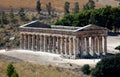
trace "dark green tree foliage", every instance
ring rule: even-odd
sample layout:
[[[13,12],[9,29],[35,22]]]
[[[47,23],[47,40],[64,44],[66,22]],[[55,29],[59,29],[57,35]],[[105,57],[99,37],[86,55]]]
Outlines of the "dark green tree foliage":
[[[12,7],[9,15],[10,17],[10,22],[15,24],[17,21],[17,19],[15,19],[15,15],[14,14],[13,9]]]
[[[56,25],[61,25],[70,26],[74,25],[74,19],[75,21],[74,16],[73,14],[67,14],[69,15],[65,15],[64,18],[60,21],[56,22]]]
[[[120,51],[120,45],[116,47],[115,48],[115,49]]]
[[[25,15],[25,11],[24,8],[20,8],[19,12],[18,13],[20,17],[21,20],[24,21],[25,21],[26,17]]]
[[[115,29],[117,29],[117,31],[120,30],[120,14],[119,16],[120,12],[120,8],[115,7],[117,8],[112,8],[109,6],[107,6],[104,8],[95,9],[83,11],[77,14],[69,14],[65,16],[64,17],[64,18],[56,22],[56,25],[62,25],[69,26],[67,25],[72,26],[70,25],[75,26],[80,26],[78,27],[84,26],[90,24],[94,24],[100,26],[105,27],[111,30],[115,30],[116,31]]]
[[[52,9],[51,3],[50,1],[47,5],[46,3],[46,9],[48,13],[48,15],[51,15]]]
[[[96,66],[95,67],[95,68],[92,73],[92,76],[95,77],[119,77],[120,75],[120,54],[116,54],[116,55],[103,58],[100,62],[98,62]]]
[[[81,71],[85,74],[89,75],[91,71],[90,70],[90,66],[87,64],[85,64],[81,69]]]
[[[83,10],[88,10],[96,8],[95,7],[95,2],[93,0],[89,0],[83,7]]]
[[[74,14],[77,13],[79,13],[79,3],[77,2],[75,2],[73,12],[74,10]]]
[[[71,12],[69,10],[70,8],[70,3],[69,2],[65,2],[64,7],[64,13],[65,15]]]
[[[11,20],[14,19],[15,15],[14,17],[14,13],[12,7],[10,13],[10,18]]]
[[[7,73],[8,77],[11,77],[14,72],[14,66],[10,63],[7,67]]]
[[[36,5],[36,9],[38,13],[39,15],[41,10],[41,5],[40,0],[37,0]]]
[[[11,77],[19,77],[16,71],[14,69],[14,71]]]
[[[2,13],[1,11],[0,14],[0,28],[2,28],[4,24],[3,25]]]
[[[8,15],[3,11],[2,11],[0,15],[1,15],[0,25],[1,24],[2,25],[6,24],[5,25],[9,23],[9,22],[6,16]]]
[[[12,63],[10,63],[7,67],[7,71],[6,69],[7,75],[9,77],[19,77],[18,74],[15,69]]]

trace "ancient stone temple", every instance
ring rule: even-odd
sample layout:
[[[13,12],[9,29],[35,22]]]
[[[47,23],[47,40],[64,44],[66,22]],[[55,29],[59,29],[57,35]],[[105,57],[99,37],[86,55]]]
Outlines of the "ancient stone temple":
[[[94,25],[89,25],[82,27],[77,27],[63,26],[59,26],[49,25],[41,23],[38,21],[33,21],[33,22],[26,24],[22,26],[20,26],[20,47],[21,49],[30,50],[34,51],[39,52],[39,51],[52,53],[59,54],[60,54],[66,57],[73,58],[77,58],[87,56],[96,56],[105,55],[107,52],[107,29]]]

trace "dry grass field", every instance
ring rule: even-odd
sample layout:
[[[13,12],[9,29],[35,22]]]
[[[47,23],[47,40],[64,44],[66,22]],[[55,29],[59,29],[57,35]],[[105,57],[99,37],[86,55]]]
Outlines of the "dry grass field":
[[[34,64],[22,61],[15,58],[3,55],[0,55],[0,77],[8,77],[6,75],[6,71],[7,65],[11,62],[13,62],[13,64],[15,68],[16,72],[17,71],[19,75],[19,77],[86,77],[86,76],[82,74],[82,73],[78,75],[79,74],[74,73],[73,71],[69,71],[66,69],[62,69],[58,67],[54,67],[50,65],[47,66],[47,65]]]
[[[36,4],[36,0],[0,0],[0,9],[9,9],[11,5],[14,9],[22,8],[21,7],[29,9],[33,10],[31,9],[35,9]],[[84,7],[82,6],[89,0],[40,0],[43,8],[44,6],[45,8],[46,3],[51,2],[53,7],[58,10],[63,11],[63,7],[65,2],[67,1],[70,2],[71,9],[72,9],[75,2],[79,2],[80,8]],[[117,6],[117,4],[117,3],[119,3],[114,0],[98,0],[98,3],[97,0],[93,0],[96,2],[96,6],[99,7],[104,7],[106,5]]]

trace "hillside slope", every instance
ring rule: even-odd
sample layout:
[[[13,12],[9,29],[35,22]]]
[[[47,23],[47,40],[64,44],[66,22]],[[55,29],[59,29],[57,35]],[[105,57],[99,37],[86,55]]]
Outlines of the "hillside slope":
[[[34,10],[35,9],[36,1],[37,0],[0,0],[0,10],[7,9],[9,9],[11,6],[15,9],[21,8],[22,7],[31,10],[29,9]],[[63,11],[63,7],[65,2],[67,1],[70,2],[71,9],[72,9],[75,2],[79,2],[80,8],[82,8],[82,6],[89,0],[41,0],[42,7],[45,7],[46,3],[51,2],[52,3],[52,7],[53,7],[58,10]],[[114,0],[93,0],[96,2],[96,6],[99,7],[104,7],[106,5],[117,6],[118,4],[118,2]]]

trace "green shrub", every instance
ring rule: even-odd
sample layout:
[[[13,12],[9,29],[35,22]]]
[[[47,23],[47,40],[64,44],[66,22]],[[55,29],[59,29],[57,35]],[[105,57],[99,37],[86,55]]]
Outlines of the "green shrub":
[[[119,77],[120,71],[120,54],[117,54],[115,55],[103,58],[100,62],[98,62],[96,66],[95,67],[95,68],[92,72],[92,76],[95,77]]]
[[[12,63],[10,63],[7,67],[7,76],[10,77],[18,77],[18,75]]]
[[[87,64],[85,64],[81,69],[81,71],[85,74],[89,75],[91,71],[90,70],[90,66]]]
[[[11,77],[19,77],[16,71],[14,69],[14,71]]]
[[[12,77],[11,76],[14,72],[14,68],[11,62],[7,67],[7,73],[8,77]]]

